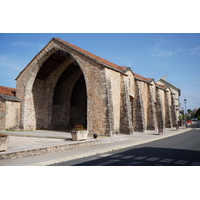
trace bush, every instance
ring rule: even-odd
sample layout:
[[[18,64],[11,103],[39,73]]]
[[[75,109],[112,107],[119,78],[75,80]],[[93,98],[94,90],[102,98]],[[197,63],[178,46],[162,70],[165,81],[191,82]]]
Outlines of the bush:
[[[79,124],[75,125],[75,126],[73,130],[77,131],[86,130],[83,125]]]
[[[189,121],[191,120],[190,116],[186,116],[186,120]]]
[[[200,120],[200,115],[196,118],[199,120]]]

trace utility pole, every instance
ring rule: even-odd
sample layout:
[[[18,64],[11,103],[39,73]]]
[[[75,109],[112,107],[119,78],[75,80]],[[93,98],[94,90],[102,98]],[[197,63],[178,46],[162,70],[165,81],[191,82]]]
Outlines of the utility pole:
[[[187,100],[185,99],[184,98],[185,108],[185,126],[187,129],[187,125],[186,112],[186,104]]]

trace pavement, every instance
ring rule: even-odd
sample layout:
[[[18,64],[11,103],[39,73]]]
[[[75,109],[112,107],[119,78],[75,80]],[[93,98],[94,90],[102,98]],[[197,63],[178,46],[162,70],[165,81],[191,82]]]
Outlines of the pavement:
[[[134,135],[130,135],[118,134],[112,137],[108,137],[102,136],[95,139],[89,135],[87,140],[79,141],[71,141],[71,132],[59,131],[45,131],[41,130],[31,131],[2,131],[0,132],[9,135],[9,142],[7,151],[0,152],[0,166],[43,166],[48,165],[59,162],[67,161],[75,159],[112,151],[153,141],[173,136],[191,130],[191,128],[179,127],[179,131],[174,128],[170,129],[164,129],[163,134],[159,134],[155,131],[148,131],[144,133],[138,132],[134,132]]]

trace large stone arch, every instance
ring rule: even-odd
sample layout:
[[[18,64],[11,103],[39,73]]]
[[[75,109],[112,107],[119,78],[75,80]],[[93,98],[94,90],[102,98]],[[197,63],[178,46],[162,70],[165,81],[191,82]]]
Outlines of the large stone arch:
[[[87,123],[83,123],[82,119],[77,121],[75,116],[80,119],[82,117],[87,118],[87,96],[85,79],[82,70],[77,63],[69,53],[59,50],[51,55],[42,65],[36,76],[33,86],[32,90],[34,106],[35,116],[35,125],[36,129],[64,129],[75,125],[75,123],[80,123],[87,127]],[[72,95],[78,90],[83,93],[81,98],[76,95]],[[75,98],[72,100],[78,102],[76,106],[71,106],[71,97]],[[80,101],[85,103],[83,108],[79,105],[83,105]],[[80,115],[83,111],[84,109],[84,114]],[[80,90],[81,87],[84,90]],[[82,108],[82,110],[77,108]]]
[[[61,126],[55,125],[54,127],[55,121],[53,123],[53,115],[56,109],[54,105],[54,99],[55,89],[60,79],[69,67],[68,76],[72,76],[70,82],[67,76],[69,85],[68,91],[70,94],[66,102],[71,102],[71,94],[73,94],[74,88],[76,85],[76,91],[79,83],[80,86],[81,79],[85,87],[85,91],[83,96],[87,97],[86,81],[83,68],[73,56],[73,55],[68,52],[61,47],[54,45],[50,45],[37,55],[21,73],[17,79],[18,97],[22,99],[21,114],[21,128],[28,130],[43,129],[62,128],[66,128],[69,123]],[[84,100],[86,105],[84,108],[85,114],[85,122],[84,124],[87,128],[87,100]],[[69,115],[71,110],[68,110]],[[70,119],[65,120],[70,122]],[[74,72],[73,68],[76,68]]]
[[[35,130],[36,128],[35,109],[34,105],[33,92],[32,94],[34,84],[36,79],[36,77],[39,71],[46,59],[60,49],[56,47],[50,43],[48,47],[43,49],[39,54],[35,56],[35,57],[28,65],[19,75],[16,79],[17,81],[17,92],[16,94],[18,98],[22,100],[21,105],[21,119],[20,126],[22,129],[29,130]]]
[[[109,135],[112,128],[110,124],[109,117],[107,119],[108,93],[105,70],[105,66],[99,63],[77,50],[53,38],[47,45],[27,66],[19,75],[17,78],[17,96],[21,101],[21,128],[26,130],[62,128],[66,128],[80,122],[85,125],[90,133],[95,133],[101,135]],[[82,91],[81,87],[84,88],[84,92],[80,96],[85,98],[80,99],[81,103],[79,102],[72,103],[71,98],[78,99],[79,91]],[[80,108],[83,111],[80,118],[76,118],[74,112],[80,112]],[[60,119],[55,117],[61,114]],[[84,107],[80,106],[83,102]],[[61,101],[57,100],[61,97]],[[62,113],[58,111],[62,109]],[[59,109],[59,104],[62,105]]]

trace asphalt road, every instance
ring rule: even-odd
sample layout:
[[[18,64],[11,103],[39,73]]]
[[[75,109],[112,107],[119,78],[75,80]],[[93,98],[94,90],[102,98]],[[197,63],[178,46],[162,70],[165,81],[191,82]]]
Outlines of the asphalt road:
[[[124,149],[111,152],[105,154],[101,154],[84,158],[58,163],[51,165],[52,166],[200,166],[200,123],[198,123],[193,125],[194,129],[190,131],[175,136],[160,140]]]

